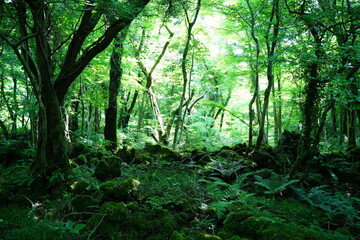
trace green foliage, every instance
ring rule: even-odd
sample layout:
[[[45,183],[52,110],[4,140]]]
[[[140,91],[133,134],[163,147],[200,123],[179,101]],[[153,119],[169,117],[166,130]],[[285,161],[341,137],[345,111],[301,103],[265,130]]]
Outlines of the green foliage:
[[[358,206],[360,202],[360,199],[355,197],[347,196],[344,194],[339,192],[333,193],[327,190],[328,186],[326,184],[321,186],[314,187],[306,191],[299,188],[293,188],[297,194],[300,200],[306,202],[312,206],[324,210],[328,215],[331,220],[336,221],[339,216],[352,223],[358,222],[360,219],[360,211],[354,206]]]
[[[103,192],[104,193],[104,197],[106,200],[121,201],[126,201],[133,197],[134,197],[140,186],[140,182],[138,180],[131,178],[128,179],[124,181],[120,181],[119,179],[115,179],[104,182],[100,184],[100,188]]]
[[[242,178],[238,178],[234,183],[230,184],[225,182],[220,178],[212,177],[206,180],[199,180],[199,182],[205,183],[208,196],[212,198],[212,202],[209,206],[210,209],[214,209],[218,219],[222,219],[230,210],[233,204],[238,203],[243,203],[247,208],[256,202],[251,200],[253,199],[254,194],[250,194],[243,190],[242,190],[246,184],[245,185],[244,181],[250,174],[243,174]],[[252,201],[252,203],[252,204],[247,204]]]
[[[82,229],[84,225],[77,224],[73,224],[72,228],[66,228],[62,222],[61,225],[65,227],[61,228],[57,228],[57,223],[48,220],[42,221],[38,220],[34,214],[29,214],[30,209],[20,209],[16,207],[7,207],[0,209],[0,214],[1,218],[0,225],[1,239],[6,240],[15,240],[32,239],[51,240],[76,239],[76,234],[80,234],[78,231]],[[73,233],[70,232],[69,229],[73,229]]]
[[[294,180],[289,180],[289,176],[282,176],[274,172],[271,172],[271,174],[270,178],[266,179],[262,178],[261,176],[255,175],[254,177],[256,181],[254,183],[267,189],[268,190],[263,193],[270,194],[276,194],[280,193],[286,189],[289,186],[297,182],[299,182],[299,180],[293,179]]]
[[[80,234],[80,231],[86,227],[86,224],[76,224],[70,220],[69,220],[64,223],[65,222],[58,222],[54,225],[56,226],[52,226],[52,229],[56,230],[60,230],[66,232],[68,232],[74,234]]]

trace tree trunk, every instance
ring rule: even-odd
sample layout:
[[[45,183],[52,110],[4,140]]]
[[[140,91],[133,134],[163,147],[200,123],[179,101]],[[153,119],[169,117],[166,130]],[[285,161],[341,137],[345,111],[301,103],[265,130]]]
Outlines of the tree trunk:
[[[190,21],[187,10],[184,8],[185,13],[188,26],[187,32],[186,41],[182,58],[182,62],[181,67],[182,65],[183,86],[182,94],[176,118],[175,130],[174,135],[173,144],[173,148],[175,148],[178,142],[178,139],[177,139],[182,119],[182,110],[185,99],[187,85],[188,83],[188,74],[186,68],[186,62],[191,40],[192,34],[192,30],[195,24],[200,10],[201,4],[201,0],[197,0],[195,13],[193,18],[190,23]]]
[[[76,29],[65,41],[69,40],[65,56],[62,60],[61,67],[58,75],[55,80],[55,69],[53,69],[53,53],[59,49],[55,46],[52,52],[50,42],[54,37],[51,32],[51,20],[52,7],[57,7],[55,3],[44,0],[13,0],[6,4],[11,4],[17,23],[18,31],[12,31],[19,33],[21,37],[15,36],[7,36],[0,32],[0,36],[13,50],[23,67],[30,81],[39,106],[37,154],[31,167],[32,174],[40,180],[36,185],[36,189],[46,189],[50,191],[63,189],[63,183],[70,169],[66,152],[64,121],[61,109],[64,105],[65,97],[71,85],[95,56],[104,50],[121,30],[128,26],[147,4],[150,0],[129,0],[120,4],[127,4],[127,10],[114,21],[108,28],[104,29],[103,34],[86,47],[85,42],[98,24],[100,18],[103,13],[92,4],[84,3],[84,10],[80,16]],[[35,50],[30,49],[30,41],[34,42]],[[26,13],[28,7],[31,11],[31,15]],[[13,44],[13,40],[18,41]]]
[[[265,140],[266,142],[265,133],[265,119],[267,115],[268,111],[269,100],[271,91],[274,84],[274,73],[273,75],[274,67],[274,59],[275,51],[278,41],[278,36],[280,23],[279,6],[279,0],[274,0],[271,14],[270,19],[265,38],[266,38],[267,54],[268,54],[267,65],[267,73],[268,85],[265,91],[263,108],[261,113],[259,133],[256,144],[255,150],[259,150],[261,143]],[[271,29],[273,33],[270,37]]]
[[[105,125],[104,134],[105,140],[109,141],[109,145],[107,145],[107,150],[115,151],[117,147],[117,111],[118,107],[117,100],[121,83],[122,71],[123,71],[121,66],[123,50],[123,42],[125,39],[127,34],[127,30],[123,30],[119,35],[115,37],[115,41],[110,61],[110,73],[109,92],[108,107],[105,114]]]

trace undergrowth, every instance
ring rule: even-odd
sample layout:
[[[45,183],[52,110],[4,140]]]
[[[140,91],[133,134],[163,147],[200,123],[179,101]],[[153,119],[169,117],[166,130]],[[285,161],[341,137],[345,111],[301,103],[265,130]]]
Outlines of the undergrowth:
[[[360,198],[353,194],[357,189],[351,184],[351,193],[346,191],[346,183],[337,188],[331,185],[310,185],[308,179],[326,179],[319,173],[315,173],[306,179],[290,179],[286,174],[281,174],[275,169],[260,169],[247,154],[240,155],[231,149],[225,152],[207,153],[209,162],[196,162],[190,152],[182,153],[179,158],[174,152],[151,153],[144,151],[138,151],[133,164],[121,162],[121,175],[102,180],[96,177],[97,162],[111,159],[101,154],[96,154],[93,149],[91,163],[84,154],[82,163],[72,162],[73,171],[69,179],[69,188],[59,198],[50,200],[46,195],[39,197],[34,201],[31,194],[31,186],[33,179],[29,173],[29,165],[23,162],[3,169],[0,174],[0,196],[3,206],[0,210],[0,240],[41,239],[82,239],[163,240],[167,239],[180,240],[198,240],[211,239],[215,240],[264,239],[330,239],[355,239],[360,236],[359,213]],[[100,159],[94,160],[95,155]]]

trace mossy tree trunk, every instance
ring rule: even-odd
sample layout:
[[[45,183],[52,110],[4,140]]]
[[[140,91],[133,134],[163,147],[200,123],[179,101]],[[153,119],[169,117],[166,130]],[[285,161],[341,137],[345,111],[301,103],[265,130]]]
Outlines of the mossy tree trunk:
[[[57,17],[51,15],[58,6],[55,2],[43,0],[15,0],[5,3],[16,18],[18,31],[11,31],[11,37],[0,32],[0,37],[12,48],[25,70],[30,81],[39,106],[38,123],[38,134],[37,153],[31,168],[32,174],[40,180],[37,187],[47,189],[49,193],[62,188],[66,183],[66,177],[70,170],[67,154],[67,146],[65,138],[65,130],[62,110],[66,95],[71,85],[95,56],[106,48],[117,34],[131,23],[147,4],[150,0],[129,0],[125,2],[127,11],[123,11],[117,18],[103,33],[99,38],[89,45],[85,45],[86,38],[92,33],[102,14],[102,10],[96,8],[96,4],[85,3],[83,13],[80,17],[77,29],[68,36],[69,43],[59,71],[55,71],[53,55],[60,46],[52,46],[52,18]],[[59,180],[59,184],[52,184],[51,180]]]
[[[108,107],[105,113],[105,125],[104,134],[105,140],[109,140],[109,145],[107,145],[107,150],[115,151],[117,147],[117,108],[118,110],[117,98],[119,94],[120,84],[121,86],[122,69],[121,64],[122,60],[123,48],[123,42],[126,37],[127,31],[125,28],[119,35],[115,37],[113,49],[112,54],[110,60],[110,73],[109,92]]]

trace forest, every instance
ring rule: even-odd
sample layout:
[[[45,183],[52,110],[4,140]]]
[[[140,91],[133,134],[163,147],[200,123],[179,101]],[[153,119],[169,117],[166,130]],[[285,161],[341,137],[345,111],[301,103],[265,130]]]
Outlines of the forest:
[[[360,4],[358,0],[55,0],[0,0],[0,240],[255,240],[345,240],[360,239]]]

